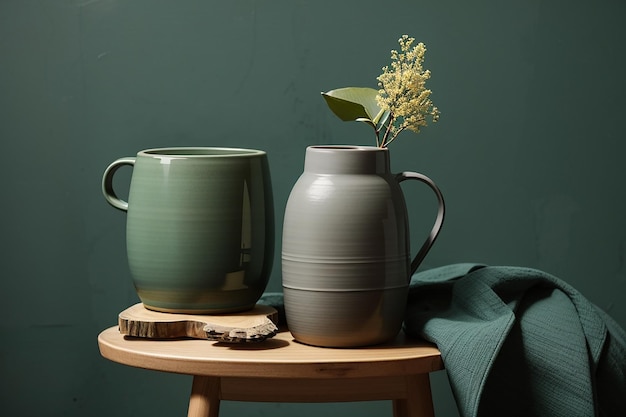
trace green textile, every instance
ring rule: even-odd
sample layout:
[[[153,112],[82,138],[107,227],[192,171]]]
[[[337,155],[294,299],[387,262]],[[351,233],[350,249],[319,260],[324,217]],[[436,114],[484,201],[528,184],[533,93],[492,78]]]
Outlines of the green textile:
[[[420,272],[412,277],[404,329],[408,334],[422,337],[437,344],[440,349],[460,414],[464,417],[485,416],[626,416],[626,333],[612,319],[564,281],[541,271],[519,267],[496,267],[471,264],[455,264]]]

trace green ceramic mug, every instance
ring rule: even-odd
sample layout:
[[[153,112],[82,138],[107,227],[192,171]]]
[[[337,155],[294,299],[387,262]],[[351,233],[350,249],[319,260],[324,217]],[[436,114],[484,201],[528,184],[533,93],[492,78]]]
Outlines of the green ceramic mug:
[[[102,190],[106,199],[113,207],[127,212],[127,225],[126,234],[128,262],[138,296],[146,307],[158,311],[201,314],[241,311],[252,308],[266,288],[272,266],[274,246],[274,210],[268,160],[264,151],[248,149],[195,147],[180,147],[142,150],[134,157],[119,158],[108,166],[103,174]],[[123,166],[133,166],[128,202],[118,197],[114,191],[113,180],[116,171]]]

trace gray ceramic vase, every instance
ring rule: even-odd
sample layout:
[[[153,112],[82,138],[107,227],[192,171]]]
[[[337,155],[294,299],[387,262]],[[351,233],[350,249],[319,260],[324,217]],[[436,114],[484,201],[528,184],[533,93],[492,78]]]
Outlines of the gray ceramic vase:
[[[285,210],[282,245],[282,274],[286,317],[289,328],[295,339],[303,343],[327,347],[352,347],[378,344],[394,338],[400,330],[406,306],[407,293],[411,275],[416,270],[435,240],[443,223],[445,211],[443,196],[434,182],[424,175],[412,172],[391,174],[388,148],[345,146],[313,146],[306,149],[304,171],[292,189]],[[433,190],[438,200],[439,210],[430,234],[414,258],[410,256],[407,210],[400,182],[409,179],[421,181]]]
[[[126,242],[129,267],[139,298],[147,308],[167,312],[203,314],[239,311],[252,308],[265,289],[268,282],[274,254],[274,216],[272,190],[266,152],[251,149],[178,147],[143,150],[134,157],[120,158],[107,167],[103,176],[102,187],[105,198],[114,207],[127,212]],[[133,170],[127,202],[119,198],[114,192],[113,181],[115,171],[124,166],[131,166]]]

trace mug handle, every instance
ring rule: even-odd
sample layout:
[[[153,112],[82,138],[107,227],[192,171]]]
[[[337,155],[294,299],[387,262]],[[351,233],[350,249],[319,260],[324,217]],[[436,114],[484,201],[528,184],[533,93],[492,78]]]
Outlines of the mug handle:
[[[128,203],[117,196],[113,188],[113,177],[116,171],[123,166],[134,166],[136,157],[124,157],[116,160],[108,166],[104,172],[102,180],[102,191],[105,198],[109,204],[118,209],[124,211],[128,211]]]
[[[443,195],[435,183],[428,177],[422,174],[411,172],[403,172],[396,175],[396,179],[398,183],[407,180],[417,180],[428,185],[436,195],[438,202],[438,213],[433,227],[429,235],[424,243],[411,263],[411,272],[409,277],[413,275],[416,271],[435,241],[443,224],[445,213],[445,204]]]

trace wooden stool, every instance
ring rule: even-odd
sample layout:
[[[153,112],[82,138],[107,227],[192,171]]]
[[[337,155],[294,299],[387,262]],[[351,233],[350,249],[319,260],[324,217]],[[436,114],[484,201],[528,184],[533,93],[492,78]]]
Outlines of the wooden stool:
[[[135,367],[175,373],[194,375],[187,417],[218,417],[220,400],[267,402],[324,402],[392,400],[394,417],[434,416],[428,372],[444,369],[438,348],[423,341],[408,339],[402,334],[388,344],[360,348],[340,349],[313,347],[296,342],[288,331],[279,331],[273,338],[257,343],[232,344],[195,339],[154,340],[123,336],[116,325],[99,333],[98,342],[102,356],[115,362]]]

